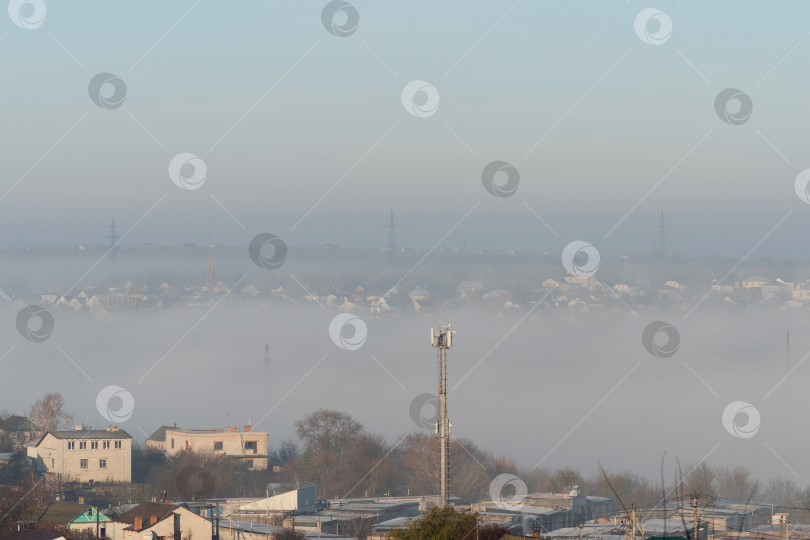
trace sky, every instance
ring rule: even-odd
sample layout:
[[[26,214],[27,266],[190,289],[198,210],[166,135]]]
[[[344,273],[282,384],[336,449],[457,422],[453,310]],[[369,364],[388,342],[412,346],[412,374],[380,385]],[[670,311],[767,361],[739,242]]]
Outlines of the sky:
[[[360,20],[351,36],[332,36],[322,22],[323,2],[177,2],[48,4],[38,27],[24,30],[7,18],[0,23],[0,64],[4,70],[1,144],[8,149],[0,191],[0,244],[42,246],[102,243],[111,217],[116,217],[129,242],[214,242],[244,245],[259,231],[273,231],[290,244],[377,247],[385,244],[385,216],[392,206],[399,219],[401,244],[426,250],[442,237],[448,245],[472,244],[487,249],[555,250],[575,239],[584,239],[611,253],[651,251],[656,217],[663,210],[669,219],[670,249],[686,255],[743,255],[779,223],[757,250],[761,255],[806,258],[801,242],[810,211],[794,192],[794,178],[810,165],[802,156],[808,128],[806,20],[810,7],[801,2],[784,2],[776,9],[763,4],[666,2],[656,6],[673,25],[663,44],[645,43],[635,31],[634,19],[648,4],[617,1],[595,3],[533,2],[353,3]],[[169,179],[168,163],[182,151],[197,155],[208,167],[204,182],[194,190],[182,190]],[[485,165],[502,159],[519,171],[519,188],[510,197],[496,197],[485,191],[481,177]],[[715,97],[728,87],[750,95],[754,112],[742,125],[724,123],[715,111]],[[98,73],[113,73],[127,85],[122,104],[113,110],[99,107],[89,98],[89,81]],[[402,90],[415,79],[433,85],[440,101],[424,117],[413,116],[402,104]],[[645,28],[655,36],[659,24],[652,19]],[[23,5],[23,16],[33,16],[33,5]]]
[[[810,130],[810,32],[806,31],[810,5],[800,0],[781,3],[611,0],[602,2],[520,1],[375,2],[351,0],[360,22],[341,37],[345,13],[323,23],[328,1],[60,2],[41,0],[0,15],[0,147],[4,148],[0,190],[0,246],[17,248],[103,245],[114,217],[124,245],[206,243],[246,247],[255,234],[273,232],[291,246],[380,247],[386,245],[386,215],[395,209],[400,246],[426,250],[458,247],[559,252],[572,240],[588,241],[606,255],[653,252],[658,214],[667,215],[667,249],[688,256],[807,260],[810,207],[795,191],[795,179],[810,163],[805,147]],[[631,467],[655,477],[663,450],[695,463],[709,453],[721,463],[745,463],[762,476],[794,475],[809,483],[795,411],[807,410],[799,371],[765,396],[785,375],[783,335],[786,327],[802,329],[805,317],[779,311],[737,317],[706,310],[680,326],[685,341],[677,364],[650,360],[638,341],[645,321],[631,318],[531,319],[502,344],[514,321],[496,321],[482,313],[453,312],[460,336],[451,358],[452,377],[459,377],[497,343],[500,348],[451,392],[455,432],[525,465],[594,467],[596,457],[611,470]],[[333,349],[325,329],[333,313],[230,307],[214,313],[190,340],[172,348],[201,314],[191,309],[124,321],[65,316],[45,348],[18,336],[12,310],[1,310],[0,339],[16,348],[2,363],[6,381],[37,375],[36,391],[62,388],[77,420],[100,425],[94,398],[103,385],[118,384],[131,390],[138,406],[127,427],[139,439],[162,423],[200,424],[200,417],[240,425],[250,419],[271,431],[272,443],[292,436],[292,420],[321,405],[350,411],[369,428],[392,439],[413,427],[406,410],[414,396],[432,390],[436,374],[425,330],[437,321],[415,317],[370,329],[368,349],[355,356]],[[762,437],[752,445],[719,429],[721,410],[732,400],[750,401],[763,411]],[[21,273],[40,278],[65,268],[49,260],[23,269],[0,249],[0,277]],[[2,390],[20,413],[33,402],[30,387],[15,385]],[[753,107],[737,121],[741,101],[715,104],[728,88],[737,89]],[[633,382],[634,396],[606,395],[623,377]],[[314,376],[276,407],[279,398],[321,360]],[[274,350],[274,368],[257,374],[265,343]],[[634,22],[650,7],[658,10],[639,33]],[[481,175],[495,161],[505,162],[488,184]],[[362,400],[348,388],[360,380],[369,388]],[[506,190],[506,174],[517,174],[515,192]],[[92,81],[123,81],[126,91]],[[229,389],[221,399],[211,398],[221,383]]]

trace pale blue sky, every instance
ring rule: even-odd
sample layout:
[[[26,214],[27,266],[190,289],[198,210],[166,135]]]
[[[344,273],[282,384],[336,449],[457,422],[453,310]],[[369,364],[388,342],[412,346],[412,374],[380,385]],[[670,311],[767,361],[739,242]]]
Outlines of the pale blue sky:
[[[476,204],[480,203],[446,240],[448,246],[476,240],[480,248],[555,249],[579,237],[609,252],[637,252],[650,249],[655,215],[663,209],[671,218],[671,251],[742,255],[791,209],[796,209],[761,247],[761,254],[806,257],[796,250],[810,221],[810,209],[793,194],[793,178],[810,164],[805,152],[809,111],[807,3],[673,2],[524,2],[353,2],[361,17],[357,32],[343,39],[329,34],[320,23],[324,2],[216,2],[48,3],[44,24],[33,30],[18,29],[7,16],[0,23],[0,65],[3,69],[1,142],[6,149],[0,195],[24,178],[0,203],[0,245],[98,243],[113,214],[127,231],[165,193],[169,194],[133,231],[127,241],[206,242],[209,233],[219,242],[246,244],[255,233],[269,229],[293,244],[383,245],[385,213],[392,205],[401,219],[403,245],[428,248]],[[182,192],[167,178],[168,161],[179,152],[194,152],[207,162],[209,174],[202,189]],[[484,190],[479,177],[484,166],[497,158],[513,164],[521,173],[521,185],[513,198],[497,199]],[[427,118],[411,117],[400,104],[400,90],[415,78],[434,84],[442,97],[436,114]],[[102,70],[118,75],[128,84],[125,104],[116,110],[99,109],[88,99],[87,82]],[[740,126],[724,124],[714,112],[714,96],[729,86],[750,94],[755,108],[750,121]],[[660,47],[643,43],[632,28],[636,13],[652,5],[672,18],[673,35]],[[530,213],[527,205],[550,223],[559,240]],[[218,204],[229,209],[244,230]],[[627,219],[604,237],[634,207]]]

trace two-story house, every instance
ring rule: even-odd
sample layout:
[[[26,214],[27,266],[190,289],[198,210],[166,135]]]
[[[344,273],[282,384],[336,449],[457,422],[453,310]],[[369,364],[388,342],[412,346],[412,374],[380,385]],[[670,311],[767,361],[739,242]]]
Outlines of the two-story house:
[[[74,430],[65,430],[49,431],[37,441],[27,447],[27,455],[34,460],[38,471],[61,475],[63,481],[93,482],[131,482],[131,435],[115,426],[109,427],[103,430],[85,429],[80,425]]]
[[[186,429],[175,427],[162,426],[146,439],[146,446],[164,451],[167,455],[172,456],[184,451],[192,451],[196,453],[209,453],[215,455],[226,455],[243,460],[250,468],[255,470],[267,468],[268,446],[268,434],[264,432],[258,432],[252,431],[252,425],[245,425],[243,431],[235,427],[199,429]]]

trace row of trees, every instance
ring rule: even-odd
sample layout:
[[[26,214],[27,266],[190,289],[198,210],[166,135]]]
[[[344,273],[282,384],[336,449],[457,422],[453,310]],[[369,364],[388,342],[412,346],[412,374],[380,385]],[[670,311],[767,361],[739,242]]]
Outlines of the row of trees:
[[[286,441],[270,455],[272,460],[283,465],[288,480],[314,481],[323,497],[393,494],[416,493],[438,493],[440,482],[437,472],[438,441],[431,433],[410,433],[393,443],[386,442],[381,436],[368,433],[360,423],[345,413],[321,409],[296,422],[298,441]],[[510,473],[520,477],[527,485],[529,492],[555,492],[576,484],[588,494],[619,498],[628,505],[647,506],[660,502],[664,493],[699,493],[709,496],[740,500],[762,501],[780,506],[810,507],[810,487],[803,490],[789,478],[774,478],[761,485],[745,467],[712,467],[705,463],[683,465],[662,485],[630,471],[613,472],[601,470],[587,477],[571,467],[553,470],[548,468],[522,469],[510,458],[496,456],[477,447],[471,440],[451,439],[451,491],[465,502],[487,498],[490,481],[501,473]]]

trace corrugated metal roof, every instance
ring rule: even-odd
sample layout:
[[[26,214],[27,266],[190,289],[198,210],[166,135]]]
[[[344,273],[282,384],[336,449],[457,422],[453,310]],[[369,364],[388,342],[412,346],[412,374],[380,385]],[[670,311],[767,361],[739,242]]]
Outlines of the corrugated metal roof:
[[[225,519],[220,519],[220,530],[226,529],[230,529],[256,533],[264,535],[268,535],[281,532],[285,530],[283,527]],[[298,529],[297,532],[303,533],[306,538],[341,539],[345,539],[349,537],[324,533],[318,531],[307,531]]]
[[[60,525],[64,525],[71,522],[92,507],[88,505],[71,503],[59,501],[52,501],[45,509],[39,517],[38,521],[49,521]]]

